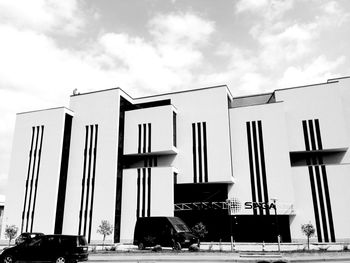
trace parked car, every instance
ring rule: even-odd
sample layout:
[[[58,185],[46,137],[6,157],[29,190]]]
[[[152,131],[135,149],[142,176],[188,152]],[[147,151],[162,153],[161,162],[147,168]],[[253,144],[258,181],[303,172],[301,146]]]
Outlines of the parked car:
[[[22,243],[37,237],[45,235],[43,233],[35,232],[25,232],[21,234],[15,239],[15,244],[18,245]]]
[[[179,251],[182,247],[189,247],[193,244],[198,243],[198,238],[193,234],[189,228],[180,218],[176,217],[142,217],[137,220],[135,227],[133,244],[138,246],[139,249],[143,249],[147,247],[158,245],[165,247],[171,247]]]
[[[88,261],[88,249],[87,242],[84,236],[66,235],[41,235],[15,246],[4,249],[0,256],[1,262],[8,263],[12,263],[16,261],[35,262],[54,262],[59,263],[83,261]]]

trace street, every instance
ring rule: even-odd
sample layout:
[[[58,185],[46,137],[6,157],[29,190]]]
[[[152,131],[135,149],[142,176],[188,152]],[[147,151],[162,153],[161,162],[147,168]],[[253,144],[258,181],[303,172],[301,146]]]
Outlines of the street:
[[[89,262],[140,262],[196,262],[269,262],[273,263],[274,262],[313,262],[318,263],[323,262],[329,262],[350,263],[350,255],[338,255],[334,253],[319,255],[312,254],[308,255],[292,255],[288,254],[284,255],[254,255],[248,257],[240,255],[239,253],[168,253],[128,253],[114,253],[110,254],[93,254],[89,255]]]

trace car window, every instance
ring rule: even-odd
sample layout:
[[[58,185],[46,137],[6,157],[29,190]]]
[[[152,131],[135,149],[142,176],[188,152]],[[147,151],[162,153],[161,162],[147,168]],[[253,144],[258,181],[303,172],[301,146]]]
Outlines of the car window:
[[[43,241],[42,239],[34,239],[32,240],[28,243],[29,248],[30,247],[37,247],[41,246],[41,245]]]
[[[87,241],[86,241],[85,237],[78,237],[78,243],[79,241],[78,245],[81,246],[86,246],[87,245]]]
[[[46,246],[54,246],[58,244],[59,240],[57,238],[53,237],[50,237],[50,236],[46,238],[45,243]]]

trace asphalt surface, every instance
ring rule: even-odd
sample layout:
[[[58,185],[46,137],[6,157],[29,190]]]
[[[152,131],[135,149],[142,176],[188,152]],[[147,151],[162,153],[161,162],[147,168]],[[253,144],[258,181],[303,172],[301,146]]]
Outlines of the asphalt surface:
[[[306,262],[323,263],[327,262],[350,263],[350,253],[336,253],[336,252],[320,254],[288,254],[267,253],[263,254],[255,253],[251,254],[237,253],[135,253],[129,252],[131,253],[98,253],[89,255],[89,263],[106,262],[145,262],[149,263],[154,262],[201,262],[205,263],[212,262],[239,262],[246,263],[251,262],[255,263],[260,262],[268,262],[272,263],[283,262],[303,263]]]

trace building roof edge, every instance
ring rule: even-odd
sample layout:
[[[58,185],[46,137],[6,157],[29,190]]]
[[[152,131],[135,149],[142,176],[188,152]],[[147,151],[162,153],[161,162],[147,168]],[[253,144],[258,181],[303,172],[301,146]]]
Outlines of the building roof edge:
[[[55,107],[43,109],[35,110],[27,111],[16,113],[16,115],[28,114],[31,113],[43,111],[54,110],[60,109],[64,109],[72,113],[73,113],[75,112],[70,109],[64,106],[60,106],[62,107]]]

